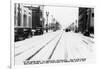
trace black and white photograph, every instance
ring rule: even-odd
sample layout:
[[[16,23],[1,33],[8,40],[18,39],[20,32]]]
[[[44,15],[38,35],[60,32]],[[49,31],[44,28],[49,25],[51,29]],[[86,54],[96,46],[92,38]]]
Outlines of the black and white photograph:
[[[11,37],[14,37],[14,64],[17,65],[29,65],[44,64],[63,63],[89,63],[87,62],[92,63],[95,61],[95,50],[94,43],[95,45],[94,38],[94,16],[94,8],[92,7],[79,7],[75,6],[59,5],[54,5],[36,4],[18,3],[14,3],[14,12],[11,13],[14,13],[14,23],[13,21],[14,27],[14,36]]]

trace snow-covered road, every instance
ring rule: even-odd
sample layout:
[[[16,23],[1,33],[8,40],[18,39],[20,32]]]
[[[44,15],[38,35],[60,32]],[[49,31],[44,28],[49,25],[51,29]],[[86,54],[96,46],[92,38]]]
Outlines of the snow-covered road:
[[[15,44],[15,63],[16,65],[23,64],[23,61],[28,60],[32,60],[30,61],[37,60],[48,60],[48,59],[50,60],[65,59],[82,58],[86,58],[88,62],[89,61],[94,61],[94,58],[95,54],[94,56],[95,51],[93,38],[90,38],[82,35],[82,34],[71,32],[65,32],[61,30],[54,32],[46,33],[40,36],[34,36],[31,38],[27,39],[23,41],[17,42]]]

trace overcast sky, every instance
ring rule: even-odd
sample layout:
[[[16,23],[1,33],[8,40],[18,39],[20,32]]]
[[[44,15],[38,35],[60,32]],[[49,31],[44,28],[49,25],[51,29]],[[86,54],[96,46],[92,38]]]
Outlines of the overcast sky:
[[[48,11],[49,11],[49,23],[52,17],[52,14],[55,19],[56,17],[57,22],[58,20],[64,29],[65,27],[69,26],[72,22],[76,22],[74,21],[78,19],[78,8],[72,7],[61,7],[49,6],[45,6],[44,8],[44,16],[46,16],[46,13],[45,12]]]

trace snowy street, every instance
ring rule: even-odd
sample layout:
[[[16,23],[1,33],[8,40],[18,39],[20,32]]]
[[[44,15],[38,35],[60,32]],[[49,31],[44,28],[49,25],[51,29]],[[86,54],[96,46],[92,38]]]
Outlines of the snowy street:
[[[70,31],[71,32],[66,32],[61,30],[57,30],[59,31],[46,33],[45,34],[38,36],[34,36],[31,38],[23,40],[24,41],[15,42],[15,64],[19,65],[24,63],[22,62],[26,60],[32,60],[30,61],[37,60],[46,60],[50,59],[48,60],[64,59],[82,58],[86,58],[88,62],[89,61],[90,61],[94,59],[94,43],[93,38],[88,37],[84,36],[83,35],[79,33],[75,33]]]

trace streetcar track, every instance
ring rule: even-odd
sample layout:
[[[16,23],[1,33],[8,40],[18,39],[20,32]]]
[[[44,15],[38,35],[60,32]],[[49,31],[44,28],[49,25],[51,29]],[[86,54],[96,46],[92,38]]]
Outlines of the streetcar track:
[[[91,46],[86,46],[89,51],[92,51],[92,49],[90,49],[90,47]],[[82,40],[86,45],[88,45],[88,43],[86,41]]]
[[[28,50],[34,48],[32,47],[24,51],[20,52],[14,55],[16,56],[20,55],[25,52],[28,51]],[[48,43],[49,42],[45,43],[48,44]]]
[[[86,41],[82,40],[84,43],[88,45],[88,43]]]
[[[15,57],[22,54],[23,53],[25,52],[23,50],[22,52],[15,54]]]
[[[28,51],[28,50],[33,48],[33,45],[30,49],[29,47],[28,49],[23,51],[16,54],[15,53],[15,57],[20,55],[25,52]],[[45,44],[49,44],[47,43],[51,41],[49,41]],[[56,38],[56,37],[57,36],[53,37]]]
[[[59,43],[60,40],[62,36],[62,33],[56,44],[53,50],[48,59],[52,59],[50,58],[52,57],[54,52],[56,48]]]
[[[45,47],[58,36],[55,36],[54,38],[49,41],[38,50],[32,55],[28,58],[25,60],[29,60],[33,57],[38,53]],[[58,35],[59,35],[59,34],[58,33]]]
[[[83,37],[83,39],[87,40],[89,42],[93,43],[95,42],[91,40]]]
[[[20,55],[25,52],[28,51],[28,50],[34,48],[32,47],[24,51],[20,52],[14,55],[16,56]],[[49,42],[45,43],[48,44],[48,43]]]

